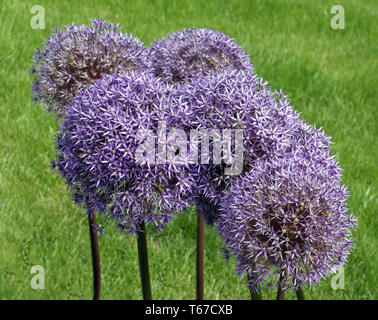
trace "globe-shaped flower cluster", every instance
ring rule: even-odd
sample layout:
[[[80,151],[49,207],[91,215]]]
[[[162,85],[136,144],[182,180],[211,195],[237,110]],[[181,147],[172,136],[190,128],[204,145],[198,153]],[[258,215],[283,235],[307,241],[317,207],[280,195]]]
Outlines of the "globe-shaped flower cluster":
[[[232,39],[224,33],[205,28],[201,29],[195,28],[191,28],[172,33],[162,39],[157,40],[149,47],[149,67],[153,73],[169,82],[183,82],[195,79],[208,74],[212,71],[233,70],[243,70],[253,72],[253,68],[250,62],[249,55]]]
[[[224,195],[221,205],[222,209],[218,221],[218,228],[226,243],[226,250],[237,258],[237,271],[249,275],[251,289],[257,290],[259,285],[280,287],[284,290],[292,288],[297,289],[304,284],[314,285],[345,262],[352,245],[351,231],[356,222],[353,215],[347,213],[347,189],[340,182],[337,164],[333,157],[324,158],[322,162],[315,161],[309,157],[298,156],[293,154],[292,157],[276,157],[256,162],[252,170],[238,179]]]
[[[199,149],[203,148],[204,136],[200,130],[206,131],[211,142],[208,151],[209,161],[204,161],[199,151],[198,163],[192,167],[192,173],[197,185],[197,195],[196,200],[198,209],[207,207],[212,209],[206,212],[202,210],[209,223],[213,220],[209,215],[210,211],[217,215],[216,207],[221,199],[223,191],[228,189],[234,179],[254,166],[256,161],[287,152],[291,145],[291,141],[298,133],[303,124],[299,119],[299,115],[292,109],[284,95],[272,91],[266,82],[249,71],[231,71],[216,72],[181,85],[177,88],[181,93],[181,101],[189,106],[190,112],[184,126],[187,132],[198,130]],[[217,154],[215,148],[218,143],[222,150],[220,163],[215,163]],[[238,130],[242,137],[238,147],[236,139]],[[231,139],[227,139],[227,131]]]
[[[69,106],[57,137],[57,149],[60,155],[55,165],[73,191],[77,202],[115,219],[123,230],[130,232],[137,232],[139,222],[151,222],[158,228],[168,223],[173,216],[187,207],[194,183],[185,166],[178,165],[173,160],[163,164],[157,163],[154,150],[150,159],[146,154],[152,151],[142,147],[152,138],[152,146],[155,147],[155,130],[161,122],[166,122],[175,118],[172,108],[168,108],[175,94],[171,87],[146,72],[134,71],[117,75],[106,75],[78,93],[76,97]]]
[[[56,111],[58,116],[62,117],[65,109],[80,89],[88,85],[105,74],[116,72],[136,70],[146,67],[146,47],[134,36],[121,33],[118,25],[109,24],[100,19],[93,19],[90,26],[71,24],[63,30],[55,29],[46,42],[35,52],[32,72],[36,74],[33,86],[35,100],[43,102],[49,111]]]

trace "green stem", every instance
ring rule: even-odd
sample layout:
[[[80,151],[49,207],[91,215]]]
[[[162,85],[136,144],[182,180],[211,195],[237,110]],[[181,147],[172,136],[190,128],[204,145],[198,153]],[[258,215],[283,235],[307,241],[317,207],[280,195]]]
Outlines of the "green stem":
[[[282,274],[280,274],[278,286],[277,295],[276,299],[279,300],[284,300],[285,292],[282,287],[283,285],[284,279]]]
[[[251,300],[262,300],[261,293],[261,291],[259,287],[257,291],[250,289],[252,288],[249,288],[251,297]],[[248,282],[249,282],[253,279],[252,276],[253,275],[248,275]]]
[[[205,231],[205,220],[201,213],[197,213],[197,248],[196,271],[196,300],[204,300],[204,253]]]
[[[100,298],[101,279],[100,260],[100,256],[98,238],[96,228],[96,216],[94,210],[89,210],[88,214],[88,218],[90,237],[91,247],[92,259],[93,281],[93,285],[94,291],[93,300],[99,300]]]
[[[298,288],[298,290],[296,290],[296,295],[298,300],[305,300],[304,294],[302,288]]]
[[[140,231],[137,236],[138,252],[139,263],[140,275],[142,290],[144,300],[152,300],[149,269],[148,258],[148,253],[146,235],[145,225],[144,220],[139,226]]]

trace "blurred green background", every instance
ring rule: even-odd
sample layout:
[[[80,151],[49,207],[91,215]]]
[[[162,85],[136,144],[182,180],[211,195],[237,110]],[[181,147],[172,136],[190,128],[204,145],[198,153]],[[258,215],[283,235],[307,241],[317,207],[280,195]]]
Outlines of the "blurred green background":
[[[221,31],[233,37],[250,55],[257,74],[269,82],[274,89],[283,89],[289,97],[293,106],[307,122],[323,128],[335,143],[333,151],[344,171],[343,182],[350,186],[350,209],[358,218],[355,246],[345,267],[345,290],[332,290],[330,278],[325,280],[317,287],[304,289],[308,299],[377,299],[377,161],[378,33],[378,1],[269,1],[206,0],[178,1],[49,1],[41,0],[37,2],[3,0],[0,5],[0,262],[0,299],[91,299],[92,294],[90,245],[86,214],[72,203],[63,180],[51,172],[50,162],[54,157],[54,136],[59,126],[53,115],[43,111],[42,107],[31,103],[31,77],[29,73],[34,49],[47,38],[53,27],[74,23],[88,24],[90,18],[101,17],[109,22],[122,24],[122,32],[132,33],[148,45],[155,39],[186,27],[207,27]],[[161,233],[148,233],[152,287],[154,299],[195,299],[195,264],[196,218],[193,210],[188,210]],[[100,239],[102,266],[102,299],[141,299],[135,236],[120,233],[111,223],[100,220],[106,227],[106,232]],[[250,299],[244,279],[240,280],[233,270],[233,261],[228,266],[221,259],[220,249],[221,243],[214,229],[206,227],[205,276],[205,299]],[[33,290],[30,285],[32,265],[42,265],[46,271],[45,290]],[[43,31],[31,29],[31,7],[36,4],[44,6],[46,27]],[[329,24],[332,18],[331,7],[337,4],[343,5],[345,12],[345,30],[333,30]],[[274,298],[274,293],[264,292],[264,298]],[[289,292],[286,299],[295,299]]]

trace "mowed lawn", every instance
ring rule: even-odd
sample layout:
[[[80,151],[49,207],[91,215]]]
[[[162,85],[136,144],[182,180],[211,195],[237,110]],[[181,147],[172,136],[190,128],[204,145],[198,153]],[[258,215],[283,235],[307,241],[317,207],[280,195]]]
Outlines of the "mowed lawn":
[[[101,17],[112,23],[121,23],[123,32],[132,33],[148,45],[155,39],[186,27],[208,27],[229,34],[249,53],[257,74],[269,82],[274,89],[283,89],[289,97],[293,106],[308,123],[324,128],[334,143],[333,150],[343,170],[343,182],[349,186],[350,194],[349,208],[358,219],[358,227],[354,233],[355,246],[345,266],[345,288],[336,290],[331,288],[331,278],[325,279],[318,287],[304,289],[307,299],[377,299],[378,268],[377,247],[377,175],[378,39],[378,3],[374,1],[263,1],[213,0],[193,1],[108,1],[36,1],[7,0],[0,3],[0,299],[90,299],[92,295],[92,276],[87,216],[72,203],[64,181],[51,171],[50,163],[54,156],[54,137],[59,125],[53,116],[31,101],[31,77],[29,73],[34,49],[47,38],[53,27],[66,25],[74,22],[88,24],[90,18]],[[186,214],[180,216],[161,233],[148,233],[152,289],[154,299],[195,299],[195,264],[196,218],[194,210],[190,209]],[[106,226],[105,233],[100,239],[102,266],[102,299],[141,299],[136,240],[134,236],[120,233],[112,223],[99,219]],[[233,261],[226,265],[220,252],[221,243],[214,228],[206,227],[205,299],[250,299],[244,280],[235,274]],[[329,24],[333,15],[329,12],[334,4],[342,4],[345,11],[345,30],[333,30]],[[30,21],[33,15],[30,10],[37,3],[45,8],[46,30],[31,29]],[[42,265],[45,270],[45,290],[33,290],[30,285],[32,265]],[[275,293],[266,291],[263,298],[273,298]],[[289,292],[285,298],[294,299]]]

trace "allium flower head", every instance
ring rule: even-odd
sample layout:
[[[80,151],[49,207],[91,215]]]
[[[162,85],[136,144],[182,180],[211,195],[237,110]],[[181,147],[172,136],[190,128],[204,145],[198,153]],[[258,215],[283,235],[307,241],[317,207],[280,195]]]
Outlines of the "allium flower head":
[[[266,286],[280,286],[284,289],[297,288],[304,284],[314,285],[345,262],[352,245],[351,231],[356,223],[353,215],[349,214],[346,206],[348,193],[346,187],[340,184],[339,174],[334,170],[337,163],[332,156],[320,162],[304,157],[294,155],[290,157],[281,157],[264,160],[255,163],[253,169],[235,182],[229,191],[225,192],[221,204],[221,213],[218,219],[218,229],[226,244],[226,249],[236,257],[238,271],[249,275],[251,279],[250,285],[252,289],[257,289],[259,284]]]
[[[193,175],[198,186],[196,199],[197,209],[202,212],[207,211],[206,219],[210,224],[216,219],[219,203],[223,191],[228,189],[235,178],[252,169],[255,162],[273,157],[290,157],[294,154],[321,162],[329,156],[330,139],[322,130],[313,128],[301,120],[298,113],[291,108],[289,101],[283,92],[274,92],[265,81],[248,71],[228,71],[218,72],[214,71],[194,82],[184,83],[177,87],[181,94],[181,103],[185,103],[189,108],[185,115],[180,116],[184,121],[187,131],[195,129],[199,130],[203,129],[207,130],[212,141],[210,145],[210,157],[214,155],[212,146],[222,140],[227,143],[222,135],[228,130],[232,131],[231,147],[232,161],[238,161],[242,163],[241,171],[233,175],[225,175],[226,169],[231,167],[227,162],[229,156],[223,154],[222,163],[217,165],[211,158],[209,164],[203,164],[199,158],[198,165],[193,166]],[[236,151],[236,130],[241,130],[243,135],[241,160]],[[336,174],[338,169],[337,165],[334,169]],[[211,133],[219,132],[215,135]],[[203,137],[199,137],[200,142]],[[214,215],[213,219],[209,215]]]
[[[150,161],[139,162],[136,156],[139,150],[150,152],[141,148],[148,139],[154,139],[159,121],[166,121],[169,126],[171,100],[175,95],[171,88],[149,73],[133,71],[117,75],[107,75],[80,91],[68,108],[57,138],[58,159],[54,164],[73,191],[75,201],[113,218],[117,221],[122,229],[129,232],[137,232],[139,222],[153,223],[159,228],[170,221],[175,212],[181,211],[187,207],[193,184],[192,178],[186,171],[186,167],[169,162],[162,164]]]
[[[189,111],[185,123],[187,131],[204,129],[209,133],[210,141],[209,155],[210,159],[209,164],[203,162],[199,156],[198,165],[193,166],[193,175],[197,181],[198,192],[204,196],[209,205],[216,205],[221,196],[221,192],[229,187],[235,177],[247,171],[254,166],[254,162],[265,159],[277,154],[285,154],[291,146],[292,141],[303,124],[299,119],[299,115],[292,109],[284,96],[271,90],[267,83],[257,76],[248,72],[236,71],[215,72],[194,82],[183,83],[179,90],[181,94],[181,103],[189,106]],[[222,163],[214,163],[213,146],[220,141],[224,147],[226,143],[224,134],[228,129],[231,134],[231,159],[230,154],[222,154]],[[242,162],[241,171],[233,175],[226,174],[226,169],[230,167],[231,160],[235,163],[237,161]],[[237,129],[242,133],[242,155],[237,154],[235,142]],[[203,137],[198,137],[200,142]]]
[[[69,103],[75,96],[79,89],[88,85],[105,74],[116,72],[136,70],[145,67],[146,55],[146,47],[134,36],[121,33],[118,25],[109,24],[100,19],[92,19],[90,26],[74,24],[67,26],[63,30],[55,29],[48,40],[35,52],[32,73],[36,74],[33,86],[33,92],[36,101],[42,101],[49,111],[57,111],[61,116]]]
[[[207,74],[212,71],[233,70],[248,70],[252,72],[253,68],[250,62],[248,54],[238,46],[236,42],[228,36],[223,33],[209,29],[201,29],[191,28],[170,34],[163,39],[155,41],[149,48],[149,64],[153,73],[169,82],[180,82],[194,79]]]

